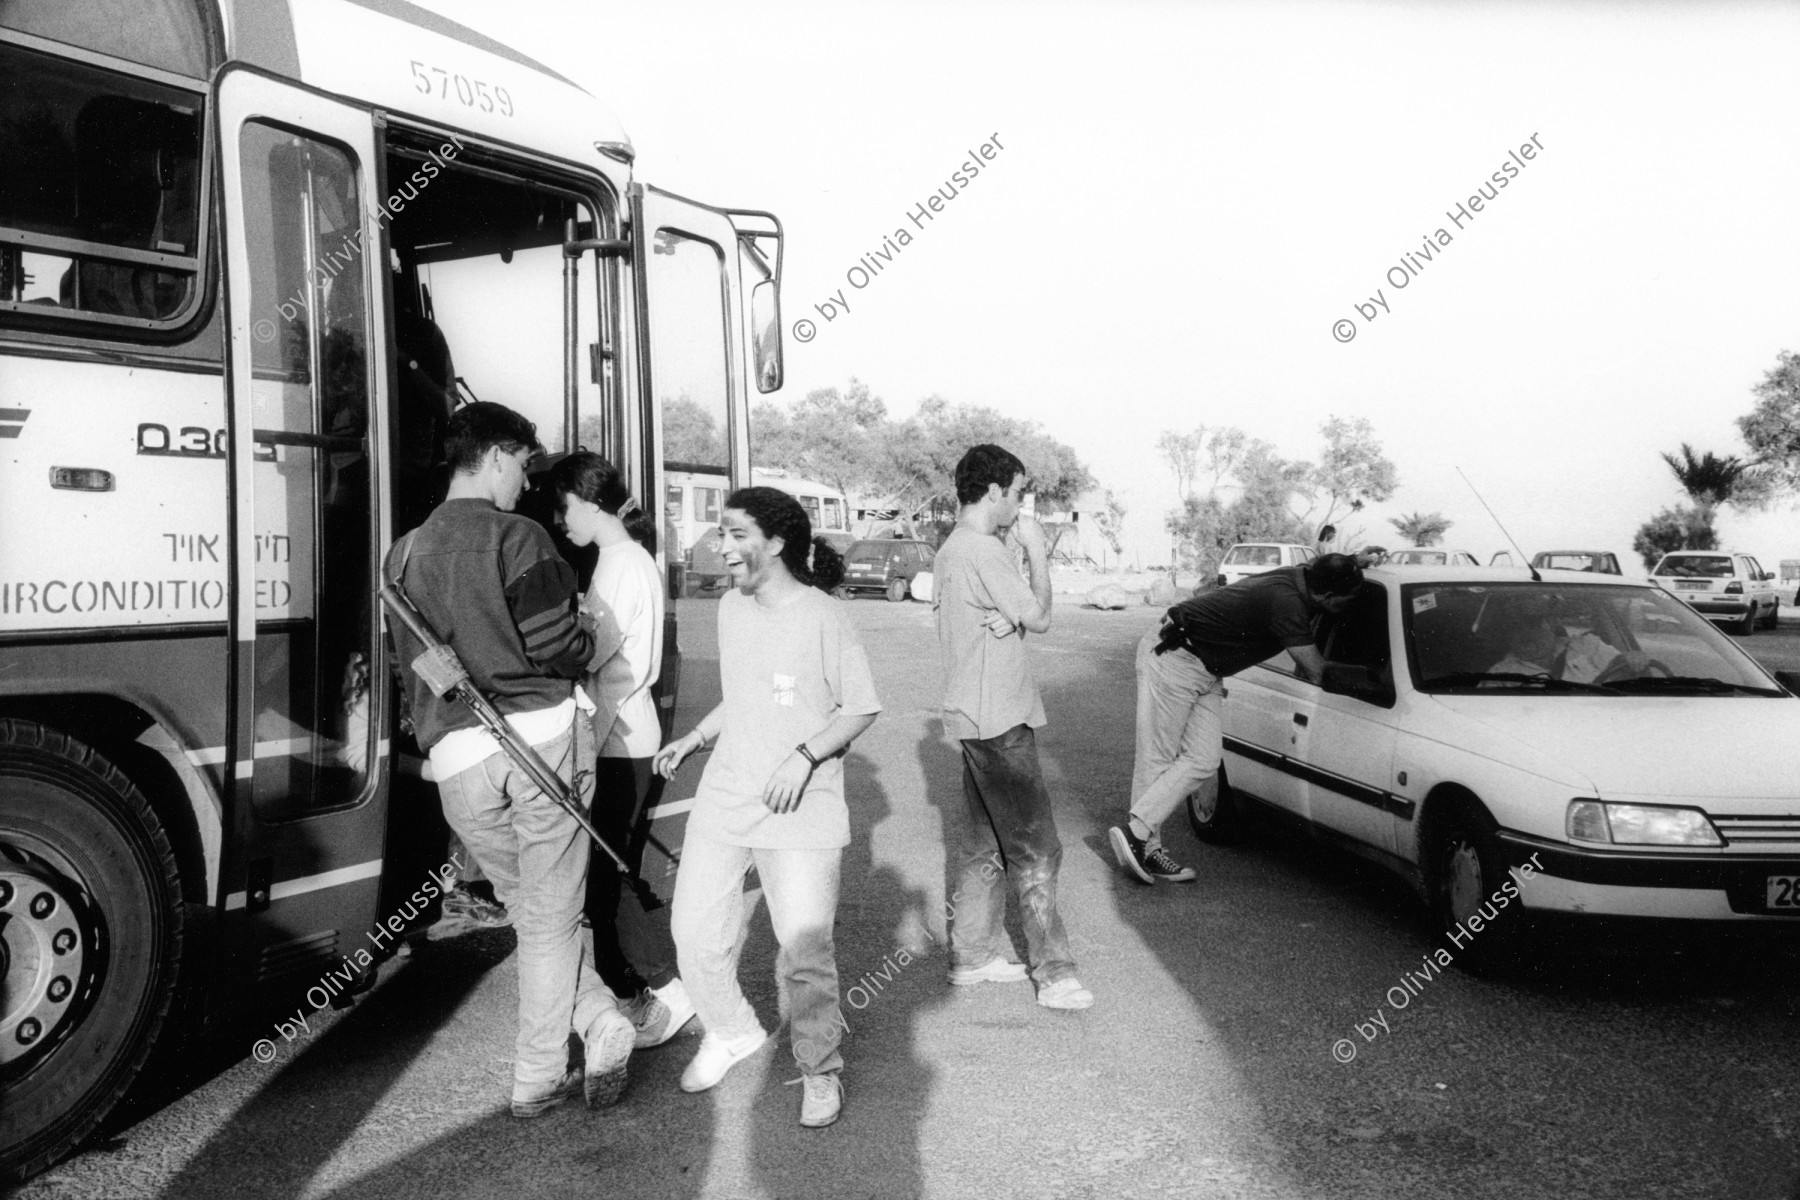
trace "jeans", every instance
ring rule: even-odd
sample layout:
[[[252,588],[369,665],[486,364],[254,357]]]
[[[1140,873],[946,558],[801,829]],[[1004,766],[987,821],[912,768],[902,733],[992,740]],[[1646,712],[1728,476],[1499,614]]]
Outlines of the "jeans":
[[[514,1059],[515,1094],[561,1080],[567,1068],[568,1034],[573,1029],[583,1034],[615,1001],[585,957],[579,925],[590,842],[573,817],[547,797],[501,752],[439,783],[444,816],[493,884],[497,896],[511,914],[517,941],[519,1020]],[[539,756],[567,783],[575,764],[595,761],[590,722],[581,717],[571,731],[534,747]],[[592,797],[592,772],[584,769],[573,779],[579,802],[585,806]]]
[[[1188,795],[1203,786],[1217,786],[1217,775],[1222,760],[1221,683],[1194,654],[1180,647],[1159,655],[1154,652],[1161,631],[1152,627],[1140,641],[1136,654],[1137,696],[1135,748],[1130,814],[1149,829],[1152,844],[1160,827]]]
[[[1074,974],[1074,962],[1055,898],[1062,851],[1047,790],[1039,766],[1033,729],[1022,723],[995,738],[962,740],[967,815],[956,850],[957,886],[947,906],[952,915],[950,938],[953,967],[977,967],[1004,952],[1004,899],[996,853],[1018,894],[1032,976],[1041,987]]]
[[[833,927],[840,885],[841,849],[753,849],[687,833],[675,886],[672,922],[681,975],[696,1010],[709,1035],[729,1042],[755,1035],[762,1026],[739,986],[737,971],[746,917],[743,880],[753,864],[761,882],[780,951],[776,970],[788,997],[794,1057],[805,1075],[836,1073],[844,1066],[838,1046],[844,1025],[841,1015]]]
[[[587,880],[585,910],[592,928],[596,970],[611,990],[627,999],[647,987],[662,987],[675,978],[675,950],[671,937],[668,905],[648,913],[635,894],[627,895],[625,884],[612,860],[597,848],[592,854]],[[649,831],[645,810],[652,783],[651,759],[601,758],[597,762],[593,821],[600,833],[636,873],[640,867]]]

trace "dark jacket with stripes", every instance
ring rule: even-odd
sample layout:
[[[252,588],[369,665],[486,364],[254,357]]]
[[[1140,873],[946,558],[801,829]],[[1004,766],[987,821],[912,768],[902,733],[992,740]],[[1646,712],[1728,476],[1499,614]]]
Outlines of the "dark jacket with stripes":
[[[463,498],[440,503],[423,525],[389,551],[384,575],[397,583],[433,630],[456,652],[477,686],[503,715],[555,707],[571,696],[571,681],[582,675],[594,648],[593,638],[577,621],[575,572],[557,552],[547,532],[533,520],[497,509],[488,500]],[[394,633],[419,745],[427,750],[449,732],[479,724],[461,701],[436,697],[407,666],[423,649],[404,628],[396,627]]]

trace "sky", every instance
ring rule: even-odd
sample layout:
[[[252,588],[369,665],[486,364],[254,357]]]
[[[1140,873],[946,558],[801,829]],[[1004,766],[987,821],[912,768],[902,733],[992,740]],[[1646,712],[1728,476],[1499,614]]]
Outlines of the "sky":
[[[1488,557],[1508,544],[1457,472],[1471,480],[1527,554],[1551,548],[1608,548],[1641,572],[1630,542],[1638,525],[1682,496],[1659,451],[1744,452],[1734,423],[1780,350],[1800,350],[1800,141],[1799,4],[1699,3],[833,3],[606,3],[428,0],[429,7],[521,49],[581,84],[619,115],[637,150],[637,178],[706,202],[776,211],[786,227],[786,401],[859,377],[901,417],[931,394],[1035,420],[1070,445],[1126,506],[1127,557],[1166,564],[1174,479],[1153,448],[1160,431],[1236,425],[1292,458],[1316,458],[1328,417],[1367,417],[1399,473],[1397,494],[1338,525],[1358,540],[1400,545],[1387,517],[1436,510],[1454,521],[1445,544]],[[1767,570],[1800,555],[1800,514],[1792,497],[1765,514],[1723,514],[1724,544],[1757,554]],[[914,238],[858,290],[845,273],[902,227]],[[983,141],[997,143],[996,157],[958,191],[950,176]],[[907,215],[939,187],[956,193],[921,229]],[[851,307],[827,321],[818,306],[840,291]],[[810,343],[792,337],[801,317],[816,323]]]

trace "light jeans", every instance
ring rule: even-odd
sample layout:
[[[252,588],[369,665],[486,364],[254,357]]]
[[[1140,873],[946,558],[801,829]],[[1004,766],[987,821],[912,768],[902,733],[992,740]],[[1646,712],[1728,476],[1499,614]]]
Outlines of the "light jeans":
[[[1197,657],[1184,648],[1174,648],[1160,655],[1154,652],[1162,633],[1154,626],[1141,638],[1136,655],[1137,691],[1136,735],[1130,813],[1151,831],[1149,841],[1155,845],[1161,825],[1189,794],[1204,786],[1215,786],[1222,758],[1221,680],[1211,674]]]
[[[743,881],[752,864],[757,871],[780,950],[776,969],[788,999],[794,1057],[805,1075],[840,1072],[844,1063],[838,1050],[842,1029],[833,928],[841,875],[841,849],[777,849],[745,847],[717,841],[689,831],[684,842],[673,898],[672,927],[681,977],[709,1036],[732,1042],[755,1034],[762,1028],[737,979],[746,915]]]
[[[590,844],[573,817],[547,797],[502,752],[438,783],[446,820],[471,852],[511,915],[517,940],[519,1019],[514,1062],[515,1093],[562,1080],[567,1067],[569,1031],[583,1034],[604,1011],[617,1005],[585,954],[580,924]],[[569,732],[533,747],[563,781],[570,781],[573,764],[595,762],[590,723],[582,716]],[[592,798],[593,771],[584,768],[573,781],[584,810]]]
[[[1057,904],[1057,885],[1062,849],[1036,750],[1034,729],[1022,723],[991,739],[962,739],[966,817],[961,824],[955,849],[957,885],[947,905],[952,914],[950,936],[952,967],[979,967],[997,955],[1009,958],[1004,924],[1004,874],[1017,891],[1031,972],[1040,987],[1075,974],[1072,954]]]

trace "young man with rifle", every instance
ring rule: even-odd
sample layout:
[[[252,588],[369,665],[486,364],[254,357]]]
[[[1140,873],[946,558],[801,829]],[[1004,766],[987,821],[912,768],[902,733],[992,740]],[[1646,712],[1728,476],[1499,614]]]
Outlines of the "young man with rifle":
[[[421,634],[440,636],[471,677],[461,689],[433,688],[416,669],[403,671],[418,741],[428,753],[446,819],[479,864],[512,916],[518,942],[519,1014],[511,1108],[514,1117],[534,1117],[582,1090],[591,1108],[615,1103],[622,1094],[636,1030],[583,955],[580,925],[590,845],[581,820],[532,780],[530,751],[552,770],[582,811],[592,798],[594,749],[587,699],[574,685],[596,653],[595,638],[576,617],[576,576],[538,523],[511,513],[526,485],[526,464],[538,446],[533,423],[497,403],[472,403],[450,420],[446,449],[453,473],[446,498],[420,527],[394,545],[385,564],[383,580],[411,602],[421,626],[396,621],[393,631],[401,664],[413,664],[428,644]],[[520,745],[504,747],[463,694],[471,687],[490,701]],[[583,1038],[586,1070],[567,1068],[567,1036],[572,1028]]]

